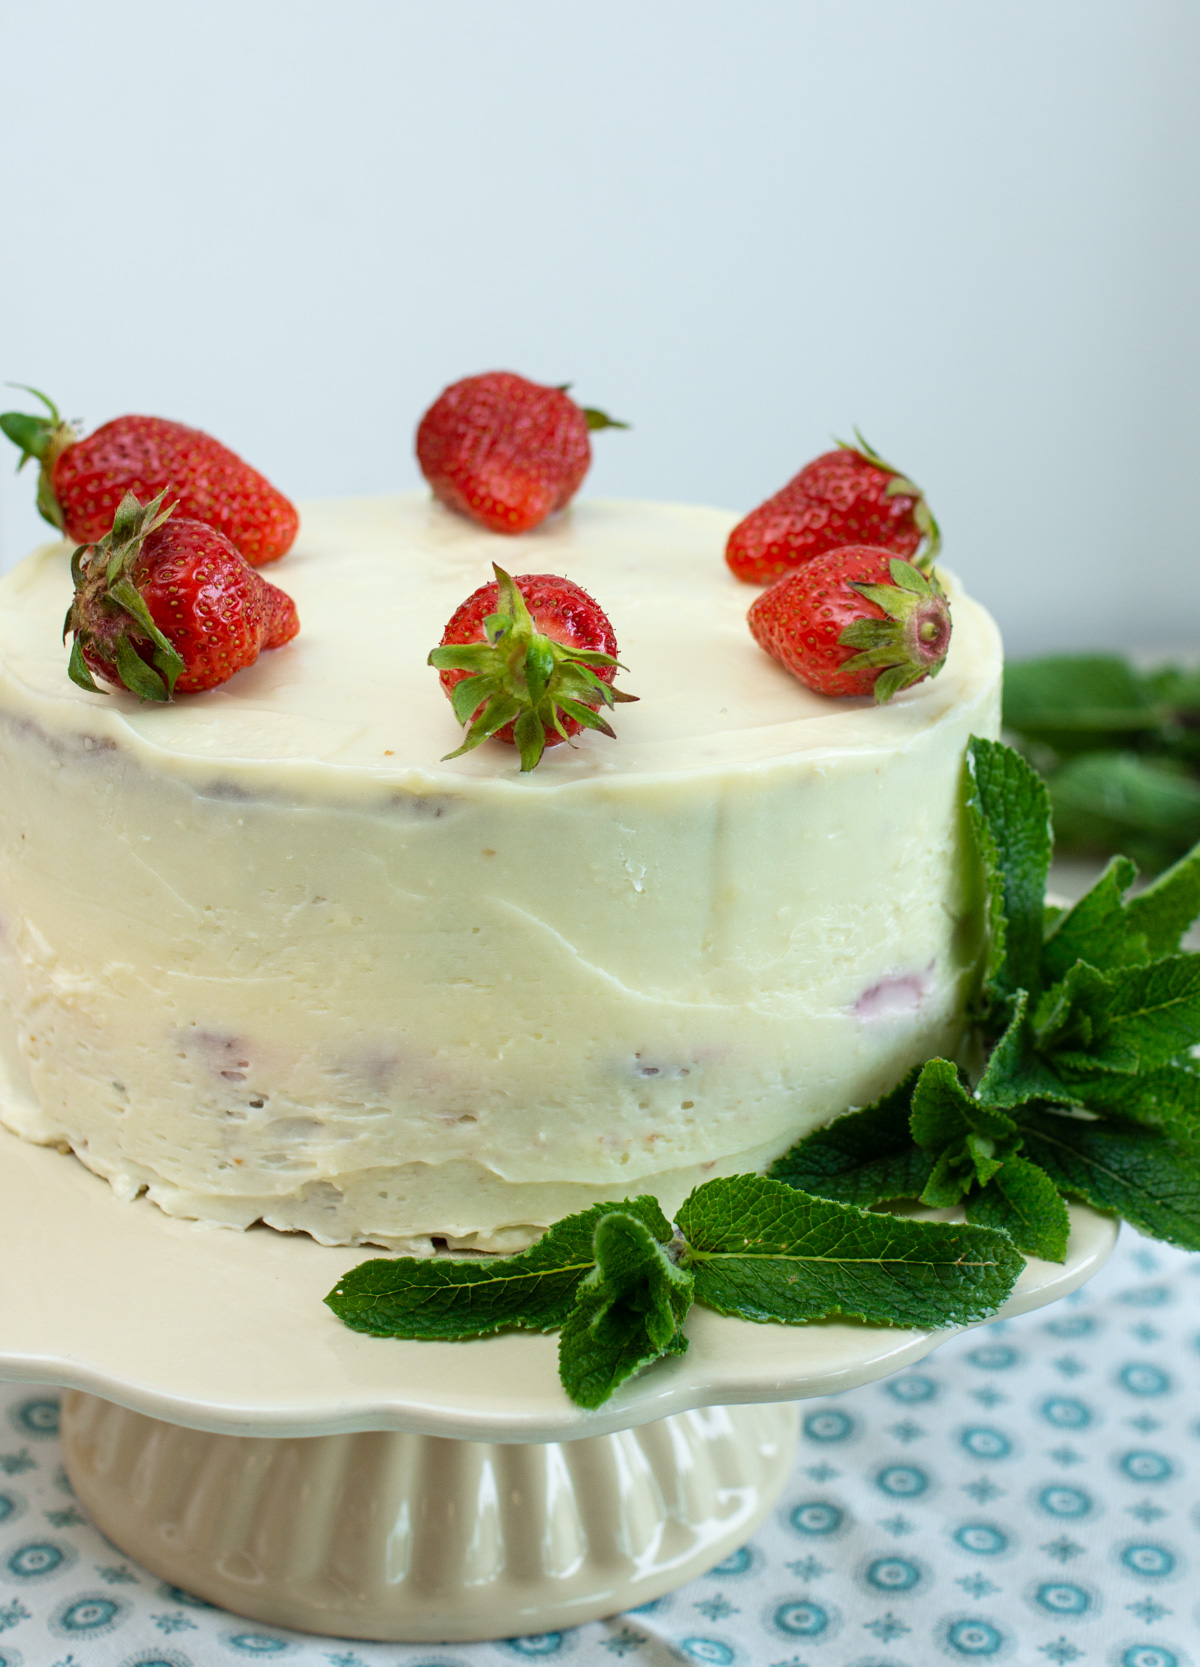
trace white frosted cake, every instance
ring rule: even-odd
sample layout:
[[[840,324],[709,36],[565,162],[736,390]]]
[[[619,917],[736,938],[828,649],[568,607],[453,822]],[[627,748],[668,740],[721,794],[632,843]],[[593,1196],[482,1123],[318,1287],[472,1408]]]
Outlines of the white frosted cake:
[[[270,575],[297,600],[302,635],[215,691],[155,707],[124,693],[90,695],[68,681],[61,625],[71,590],[65,546],[42,548],[0,584],[0,1119],[29,1140],[65,1144],[127,1199],[143,1191],[168,1213],[231,1225],[305,1229],[323,1242],[511,1248],[588,1202],[650,1190],[671,1210],[699,1180],[764,1167],[804,1132],[887,1088],[910,1063],[957,1047],[979,933],[964,862],[960,775],[968,735],[998,733],[1001,648],[991,619],[951,584],[954,638],[944,672],[883,706],[815,696],[754,645],[744,618],[755,592],[728,574],[721,552],[735,517],[709,508],[590,500],[520,540],[499,538],[418,495],[306,505],[297,547]],[[513,572],[561,572],[595,595],[614,623],[634,704],[616,709],[617,742],[589,735],[520,776],[514,749],[494,742],[442,764],[462,736],[426,657],[455,608],[499,561]]]

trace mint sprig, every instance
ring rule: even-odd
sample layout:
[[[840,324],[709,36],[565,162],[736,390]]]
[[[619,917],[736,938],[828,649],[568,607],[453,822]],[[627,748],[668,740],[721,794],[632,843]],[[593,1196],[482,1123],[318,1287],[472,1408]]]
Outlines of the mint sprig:
[[[590,1409],[601,1405],[622,1382],[663,1355],[684,1353],[689,1343],[681,1330],[695,1293],[693,1275],[671,1259],[655,1236],[635,1214],[617,1210],[602,1215],[593,1233],[594,1266],[577,1287],[574,1304],[562,1325],[559,1348],[560,1378],[571,1399]]]
[[[564,1388],[579,1405],[600,1406],[623,1381],[655,1360],[687,1349],[683,1325],[693,1300],[724,1314],[795,1325],[840,1315],[876,1324],[930,1327],[970,1323],[994,1311],[1008,1296],[1024,1263],[1006,1234],[989,1228],[896,1218],[806,1195],[774,1179],[741,1175],[704,1183],[681,1206],[674,1235],[652,1196],[602,1204],[556,1223],[531,1249],[510,1257],[379,1258],[361,1264],[342,1279],[325,1301],[346,1324],[373,1335],[444,1341],[484,1337],[505,1329],[560,1330],[559,1371]]]

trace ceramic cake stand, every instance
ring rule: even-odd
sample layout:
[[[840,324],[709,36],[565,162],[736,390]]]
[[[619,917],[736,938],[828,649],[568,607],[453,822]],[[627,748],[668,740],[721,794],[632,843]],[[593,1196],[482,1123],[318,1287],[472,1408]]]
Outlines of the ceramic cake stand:
[[[460,1345],[373,1340],[342,1327],[321,1299],[369,1251],[332,1249],[263,1228],[240,1233],[171,1220],[145,1201],[123,1204],[76,1160],[0,1133],[0,1377],[62,1385],[65,1466],[79,1498],[105,1536],[155,1574],[216,1604],[260,1621],[341,1637],[438,1642],[504,1637],[570,1626],[646,1602],[708,1568],[750,1537],[786,1484],[797,1433],[796,1399],[840,1391],[915,1363],[948,1334],[841,1324],[759,1326],[692,1309],[689,1353],[648,1370],[595,1413],[574,1407],[557,1382],[555,1337],[512,1334]],[[1030,1262],[1003,1314],[1017,1314],[1065,1295],[1099,1269],[1117,1238],[1114,1222],[1075,1208],[1066,1266]]]

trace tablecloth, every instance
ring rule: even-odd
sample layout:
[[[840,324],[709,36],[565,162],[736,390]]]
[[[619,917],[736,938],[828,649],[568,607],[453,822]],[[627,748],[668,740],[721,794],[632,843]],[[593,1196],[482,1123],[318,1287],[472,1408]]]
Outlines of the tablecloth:
[[[469,1646],[384,1645],[313,1638],[238,1619],[152,1577],[107,1544],[72,1498],[57,1445],[58,1397],[52,1389],[0,1387],[0,1667],[237,1667],[264,1661],[295,1667],[500,1667],[535,1661],[597,1667],[928,1667],[932,1661],[1134,1667],[1200,1667],[1200,1260],[1125,1231],[1111,1261],[1091,1285],[1052,1308],[956,1336],[914,1370],[839,1396],[804,1403],[800,1455],[781,1501],[755,1539],[681,1590],[618,1618],[574,1629]]]

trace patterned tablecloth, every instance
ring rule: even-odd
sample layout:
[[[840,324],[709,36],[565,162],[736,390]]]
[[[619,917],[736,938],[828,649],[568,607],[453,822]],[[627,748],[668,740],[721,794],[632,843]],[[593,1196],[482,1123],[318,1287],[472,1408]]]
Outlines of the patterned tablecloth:
[[[799,1461],[778,1508],[754,1541],[678,1592],[619,1618],[577,1629],[471,1646],[374,1645],[308,1637],[242,1621],[162,1583],[118,1555],[72,1501],[56,1442],[58,1404],[54,1391],[9,1387],[0,1401],[0,1667],[230,1667],[271,1660],[297,1667],[493,1667],[535,1660],[585,1667],[664,1667],[668,1663],[738,1667],[927,1667],[934,1661],[1134,1667],[1200,1667],[1200,1260],[1139,1238],[1127,1229],[1110,1264],[1090,1286],[1054,1308],[956,1337],[917,1369],[838,1397],[806,1403]]]

